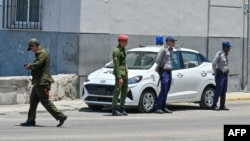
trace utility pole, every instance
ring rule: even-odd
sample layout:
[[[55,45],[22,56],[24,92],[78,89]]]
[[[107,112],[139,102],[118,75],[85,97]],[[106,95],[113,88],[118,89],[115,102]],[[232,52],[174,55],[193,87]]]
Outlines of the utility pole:
[[[247,7],[247,11],[246,9],[247,13],[247,39],[246,54],[247,61],[246,66],[247,64],[246,69],[247,67],[246,72],[246,84],[245,87],[247,92],[248,90],[249,85],[248,87],[249,81],[248,83],[249,79],[248,80],[249,76],[248,77],[249,66],[248,61],[249,63],[248,59],[249,61],[249,54],[248,56],[249,50],[249,34],[250,36],[249,31],[250,33],[249,28],[249,24],[250,24],[249,20],[250,20],[249,16],[249,12],[250,0],[248,0]]]
[[[241,90],[245,91],[243,92],[248,92],[248,86],[249,82],[248,75],[249,66],[248,62],[249,58],[248,52],[249,44],[249,23],[250,25],[249,19],[250,21],[249,14],[249,4],[250,0],[246,0],[244,1],[244,5],[243,10],[244,10],[243,25],[243,38],[242,43],[243,41],[242,56],[242,65],[241,72],[242,76],[241,77]],[[245,21],[246,19],[246,23]]]

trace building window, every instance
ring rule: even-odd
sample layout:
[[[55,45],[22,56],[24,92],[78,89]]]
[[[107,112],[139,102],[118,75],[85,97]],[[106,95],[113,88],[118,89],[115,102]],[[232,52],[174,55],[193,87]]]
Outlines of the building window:
[[[3,0],[3,28],[18,29],[30,29],[41,30],[41,0]]]

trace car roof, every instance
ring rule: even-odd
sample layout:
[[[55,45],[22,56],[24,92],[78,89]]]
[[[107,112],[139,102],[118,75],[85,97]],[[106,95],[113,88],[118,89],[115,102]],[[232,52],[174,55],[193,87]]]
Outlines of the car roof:
[[[133,48],[128,50],[128,52],[133,51],[138,51],[141,52],[139,51],[148,52],[159,52],[159,50],[164,46],[160,46],[153,45],[149,46],[146,46]],[[191,49],[178,47],[174,47],[174,50],[172,51],[190,51],[188,52],[200,53],[198,51]]]

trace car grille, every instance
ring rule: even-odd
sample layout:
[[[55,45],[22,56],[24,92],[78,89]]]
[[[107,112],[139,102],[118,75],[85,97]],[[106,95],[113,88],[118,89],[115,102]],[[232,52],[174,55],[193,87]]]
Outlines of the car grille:
[[[109,96],[113,96],[114,86],[112,85],[99,85],[93,84],[89,84],[85,86],[87,90],[89,93],[89,94],[96,95]]]
[[[104,102],[108,102],[112,103],[112,97],[98,97],[88,96],[88,98],[87,96],[85,100],[87,101],[91,101]],[[118,101],[119,102],[120,102],[119,98]]]
[[[114,86],[112,85],[99,85],[93,84],[92,84],[85,85],[86,88],[89,93],[89,94],[94,95],[96,95],[96,96],[89,96],[85,99],[88,100],[93,101],[97,101],[112,102],[112,97],[102,97],[100,96],[113,96]],[[133,100],[133,96],[130,89],[127,94],[127,97],[132,100]],[[101,97],[95,97],[98,95],[99,96]]]

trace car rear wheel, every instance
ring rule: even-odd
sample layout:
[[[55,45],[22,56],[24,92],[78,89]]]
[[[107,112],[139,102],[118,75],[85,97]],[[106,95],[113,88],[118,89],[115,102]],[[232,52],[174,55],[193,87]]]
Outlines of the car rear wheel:
[[[203,109],[207,109],[211,107],[213,103],[213,99],[215,90],[215,88],[211,86],[208,87],[203,91],[200,103],[199,103],[201,108]]]
[[[145,90],[142,94],[140,98],[139,104],[138,106],[138,110],[143,113],[148,113],[153,111],[154,110],[155,102],[156,104],[156,99],[155,92],[151,90]]]

